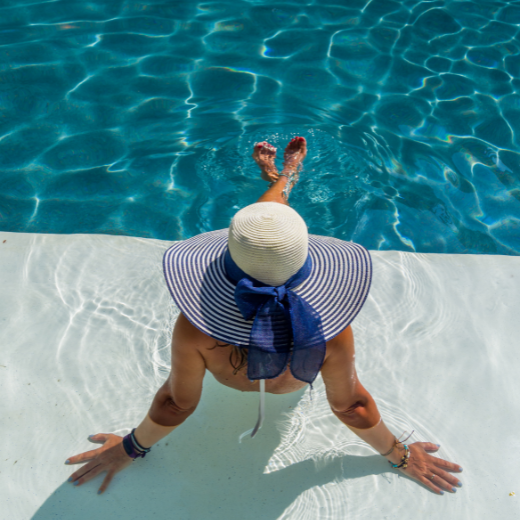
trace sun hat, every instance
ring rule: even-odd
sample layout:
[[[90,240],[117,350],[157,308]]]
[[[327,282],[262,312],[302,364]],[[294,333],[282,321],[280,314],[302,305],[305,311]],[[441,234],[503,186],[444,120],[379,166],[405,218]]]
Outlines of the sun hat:
[[[234,261],[238,268],[253,278],[268,285],[281,285],[300,270],[309,257],[311,264],[308,275],[293,291],[308,303],[319,316],[325,341],[330,340],[349,325],[361,309],[369,292],[372,273],[370,255],[362,245],[324,236],[308,235],[305,223],[298,213],[288,206],[273,202],[263,202],[253,204],[239,211],[232,220],[230,228],[204,233],[174,244],[166,251],[163,261],[165,278],[173,299],[181,311],[194,326],[214,339],[244,348],[249,347],[253,319],[246,320],[238,308],[235,298],[236,285],[226,271],[226,252]]]
[[[279,376],[288,366],[295,378],[311,384],[319,372],[325,355],[326,343],[347,327],[361,310],[369,292],[372,274],[371,260],[368,251],[361,245],[325,236],[309,235],[304,221],[294,209],[276,202],[259,202],[246,207],[235,214],[229,228],[205,233],[173,244],[164,254],[163,265],[166,282],[175,303],[187,319],[197,328],[216,340],[248,349],[247,372],[249,379],[262,381]]]
[[[250,205],[237,212],[231,222],[228,237],[228,246],[231,256],[240,269],[252,277],[270,286],[278,286],[283,284],[302,267],[308,256],[308,234],[307,227],[302,217],[293,209],[286,205],[274,202],[264,202]]]

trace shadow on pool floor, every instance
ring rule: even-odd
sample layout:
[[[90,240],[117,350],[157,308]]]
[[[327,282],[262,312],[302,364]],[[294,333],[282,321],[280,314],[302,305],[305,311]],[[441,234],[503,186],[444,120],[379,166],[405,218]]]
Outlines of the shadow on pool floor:
[[[290,406],[295,407],[303,392],[279,396],[267,395],[267,421],[255,439],[238,444],[238,435],[254,417],[258,394],[241,394],[223,387],[211,378],[207,378],[201,405],[194,416],[163,442],[144,460],[140,460],[116,477],[105,495],[99,496],[95,493],[101,482],[101,476],[77,489],[65,482],[48,498],[34,515],[33,520],[45,520],[58,518],[143,519],[147,518],[216,519],[275,519],[280,517],[299,495],[314,487],[319,487],[322,492],[316,494],[329,515],[334,518],[334,502],[323,487],[327,484],[388,472],[389,468],[385,460],[377,456],[362,457],[349,455],[320,461],[318,465],[312,460],[306,460],[270,473],[263,472],[281,439],[276,423]]]

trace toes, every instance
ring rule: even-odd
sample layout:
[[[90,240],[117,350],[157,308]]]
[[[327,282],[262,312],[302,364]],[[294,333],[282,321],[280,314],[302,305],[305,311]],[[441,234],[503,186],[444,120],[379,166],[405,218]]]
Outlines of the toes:
[[[306,146],[306,142],[305,138],[300,136],[295,136],[289,143],[287,147],[287,148],[291,149],[295,151],[304,149]]]
[[[257,151],[262,151],[271,153],[275,153],[276,151],[276,147],[265,141],[257,143],[254,146],[254,150]]]
[[[298,150],[299,146],[299,140],[298,142],[297,138],[293,138],[289,143],[286,148],[286,151],[295,152]]]
[[[269,156],[273,156],[276,155],[276,147],[267,142],[264,142],[263,145],[263,152],[269,155]]]

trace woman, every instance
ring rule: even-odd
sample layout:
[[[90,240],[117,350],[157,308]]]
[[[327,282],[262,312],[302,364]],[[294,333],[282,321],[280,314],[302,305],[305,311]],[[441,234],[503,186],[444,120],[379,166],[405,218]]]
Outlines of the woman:
[[[325,237],[309,236],[303,219],[289,207],[287,199],[307,152],[305,139],[297,136],[285,149],[283,171],[278,173],[274,161],[277,150],[266,142],[255,144],[253,157],[261,169],[262,177],[272,184],[256,203],[241,210],[234,216],[229,229],[206,233],[173,245],[165,254],[164,267],[166,282],[181,312],[173,330],[170,376],[156,394],[148,414],[137,428],[124,438],[111,434],[96,434],[89,439],[104,446],[70,458],[65,464],[85,464],[68,479],[78,486],[103,472],[107,473],[98,493],[104,493],[115,474],[149,451],[150,447],[179,426],[196,408],[201,395],[204,373],[208,369],[221,384],[243,391],[260,391],[262,400],[264,391],[276,394],[293,392],[312,382],[320,371],[332,411],[352,431],[388,459],[391,465],[439,494],[456,491],[462,484],[451,472],[461,472],[459,465],[431,456],[439,448],[435,444],[418,442],[407,445],[395,438],[383,422],[373,398],[361,384],[356,374],[354,340],[350,325],[365,301],[371,282],[371,263],[368,251],[356,244]],[[256,434],[263,418],[261,413],[252,435]]]

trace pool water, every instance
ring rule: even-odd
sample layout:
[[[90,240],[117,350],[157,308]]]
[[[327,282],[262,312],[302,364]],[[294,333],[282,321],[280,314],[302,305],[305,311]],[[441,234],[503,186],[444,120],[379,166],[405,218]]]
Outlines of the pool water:
[[[293,135],[305,136],[310,146],[300,183],[291,196],[292,205],[305,217],[311,232],[359,242],[370,249],[444,253],[490,253],[512,255],[520,254],[520,155],[517,150],[520,128],[520,6],[517,2],[350,0],[344,3],[202,2],[57,1],[32,3],[5,0],[0,3],[0,230],[45,233],[102,233],[175,240],[226,226],[237,209],[253,202],[266,188],[250,155],[254,142],[267,139],[281,150]]]

